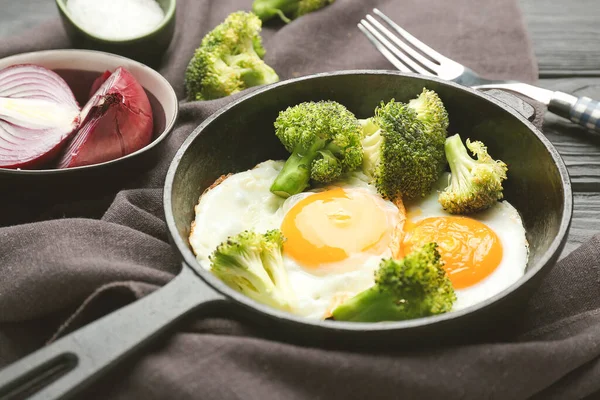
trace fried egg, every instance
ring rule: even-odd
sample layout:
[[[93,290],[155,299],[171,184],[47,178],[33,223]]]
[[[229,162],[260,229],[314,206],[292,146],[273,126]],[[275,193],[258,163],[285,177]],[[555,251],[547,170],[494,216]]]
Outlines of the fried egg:
[[[284,265],[297,300],[292,312],[301,316],[318,319],[326,318],[337,304],[373,285],[374,272],[383,258],[388,258],[398,251],[404,219],[404,210],[379,196],[375,188],[367,182],[367,178],[358,172],[325,187],[315,188],[284,199],[271,193],[269,188],[285,162],[270,160],[258,164],[254,169],[231,175],[203,195],[195,208],[196,216],[189,240],[197,258],[206,269],[210,269],[209,256],[220,243],[244,230],[253,230],[263,233],[271,229],[280,229],[286,239],[283,250]]]
[[[374,187],[368,184],[366,176],[356,173],[342,181],[317,189],[291,196],[285,201],[281,211],[283,216],[280,228],[286,240],[283,253],[285,266],[292,284],[298,295],[297,314],[312,318],[326,318],[337,305],[373,285],[375,271],[383,258],[389,258],[398,252],[405,218],[405,210],[380,197]]]
[[[462,309],[494,296],[514,283],[524,274],[528,259],[528,244],[522,220],[517,210],[506,200],[500,201],[485,211],[465,216],[453,215],[444,211],[438,201],[438,193],[448,185],[449,173],[444,173],[436,183],[429,195],[419,201],[406,205],[407,219],[399,256],[407,253],[415,247],[434,240],[445,263],[444,267],[455,290],[457,298],[452,310]]]
[[[438,192],[448,184],[448,174],[442,176],[428,197],[406,206],[383,199],[364,174],[356,172],[324,187],[316,187],[285,199],[270,193],[270,186],[284,165],[284,161],[268,160],[247,171],[232,174],[203,194],[195,208],[195,216],[189,240],[197,259],[205,269],[210,270],[210,255],[220,243],[244,230],[253,230],[260,233],[279,228],[286,239],[283,250],[283,262],[297,300],[291,313],[313,319],[326,319],[337,305],[374,284],[374,273],[383,258],[401,257],[415,247],[430,241],[437,241],[449,277],[458,296],[453,310],[464,308],[486,299],[505,289],[523,275],[527,261],[527,241],[519,213],[506,201],[500,202],[485,212],[467,216],[453,216],[443,211],[437,200]]]
[[[271,193],[269,189],[273,181],[283,166],[282,162],[270,160],[259,164],[254,168],[250,170],[232,174],[202,195],[199,202],[195,207],[195,219],[193,223],[189,240],[198,260],[206,269],[210,269],[209,257],[219,244],[228,238],[245,230],[254,230],[258,232],[265,232],[278,226],[282,220],[279,216],[284,199]]]

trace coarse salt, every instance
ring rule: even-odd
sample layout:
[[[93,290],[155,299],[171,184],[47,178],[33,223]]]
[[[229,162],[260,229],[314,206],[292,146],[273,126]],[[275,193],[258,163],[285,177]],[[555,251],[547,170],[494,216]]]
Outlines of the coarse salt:
[[[67,8],[74,21],[83,29],[93,35],[107,40],[119,40],[135,38],[151,32],[161,23],[165,16],[164,12],[155,0],[68,0]]]

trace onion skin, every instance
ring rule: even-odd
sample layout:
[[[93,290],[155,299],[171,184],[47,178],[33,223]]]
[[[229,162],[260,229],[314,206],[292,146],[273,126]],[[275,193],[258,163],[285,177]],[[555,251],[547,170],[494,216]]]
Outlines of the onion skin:
[[[109,76],[105,78],[106,72],[95,81],[93,86],[101,83],[98,89],[92,96],[81,112],[82,123],[78,131],[71,140],[58,161],[57,168],[69,168],[95,164],[113,160],[134,152],[144,147],[151,142],[153,129],[153,117],[150,102],[143,88],[126,69],[119,67]]]
[[[65,81],[56,73],[40,66],[29,64],[18,64],[0,70],[0,168],[17,169],[34,169],[49,165],[59,154],[78,127],[80,120],[79,116],[80,108],[71,90]]]
[[[93,96],[98,90],[103,83],[110,77],[111,73],[111,72],[107,70],[102,75],[95,79],[91,87],[88,99],[93,97]]]

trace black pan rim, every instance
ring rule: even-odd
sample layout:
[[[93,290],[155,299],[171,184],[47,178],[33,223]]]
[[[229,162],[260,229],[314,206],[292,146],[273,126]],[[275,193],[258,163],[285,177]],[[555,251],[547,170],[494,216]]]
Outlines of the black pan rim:
[[[165,179],[163,199],[166,222],[170,239],[177,249],[187,267],[191,268],[197,276],[215,291],[252,310],[285,322],[310,327],[316,327],[336,331],[393,331],[438,324],[465,317],[476,312],[480,312],[512,294],[519,288],[528,282],[545,268],[551,268],[554,264],[550,264],[564,246],[571,223],[573,211],[573,197],[570,177],[564,161],[552,143],[529,121],[514,109],[497,99],[477,90],[438,78],[428,77],[413,73],[405,73],[393,70],[354,69],[319,73],[291,79],[285,80],[258,88],[224,106],[215,112],[194,129],[178,149],[170,165]],[[366,323],[322,320],[311,320],[278,310],[259,303],[230,288],[199,264],[186,242],[179,237],[172,211],[171,196],[174,178],[181,159],[191,144],[211,122],[240,103],[272,89],[304,81],[342,75],[383,75],[400,76],[427,82],[434,82],[467,92],[501,108],[525,125],[544,146],[552,158],[560,174],[563,194],[562,216],[558,233],[547,250],[535,265],[530,265],[525,274],[517,281],[497,294],[483,301],[463,309],[443,314],[409,320]]]

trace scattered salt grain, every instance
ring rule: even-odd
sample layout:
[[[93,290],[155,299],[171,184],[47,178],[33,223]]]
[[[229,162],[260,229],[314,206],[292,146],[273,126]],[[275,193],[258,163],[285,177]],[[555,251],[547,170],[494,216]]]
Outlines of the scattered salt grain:
[[[104,39],[113,40],[131,39],[148,33],[155,29],[162,21],[165,15],[158,3],[154,0],[68,0],[67,8],[74,21],[83,29],[93,35]]]

